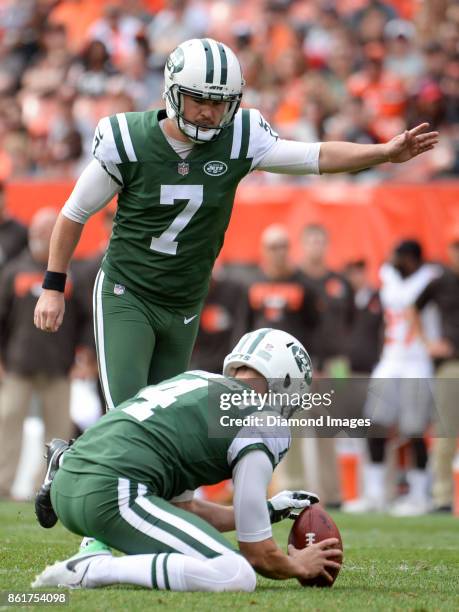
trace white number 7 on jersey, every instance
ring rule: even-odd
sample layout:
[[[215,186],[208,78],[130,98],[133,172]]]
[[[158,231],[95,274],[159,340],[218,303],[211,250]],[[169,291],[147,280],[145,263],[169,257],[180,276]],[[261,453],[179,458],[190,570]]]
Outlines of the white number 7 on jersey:
[[[178,243],[175,239],[179,233],[184,229],[202,204],[203,200],[203,185],[162,185],[160,193],[160,204],[165,205],[173,205],[176,200],[188,200],[188,203],[182,211],[178,214],[169,227],[158,237],[153,237],[150,246],[151,250],[171,255],[176,255]]]

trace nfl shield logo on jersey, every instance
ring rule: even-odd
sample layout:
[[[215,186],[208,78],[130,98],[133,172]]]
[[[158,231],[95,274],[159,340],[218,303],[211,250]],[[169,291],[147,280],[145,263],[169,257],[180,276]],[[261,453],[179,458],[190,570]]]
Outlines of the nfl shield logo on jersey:
[[[182,176],[186,176],[189,172],[190,166],[189,168],[189,163],[183,161],[178,163],[178,169],[177,167],[178,173]]]
[[[114,294],[118,296],[123,295],[125,292],[125,288],[123,285],[119,284],[115,284],[114,287]]]

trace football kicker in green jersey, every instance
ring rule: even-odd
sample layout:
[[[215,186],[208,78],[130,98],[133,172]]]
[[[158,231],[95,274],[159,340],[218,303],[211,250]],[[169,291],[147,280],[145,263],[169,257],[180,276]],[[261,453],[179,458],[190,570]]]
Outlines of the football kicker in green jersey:
[[[258,411],[256,406],[232,407],[228,410],[221,411],[222,394],[239,393],[251,389],[240,382],[218,375],[200,371],[185,373],[159,384],[142,389],[136,396],[110,411],[80,437],[65,454],[62,468],[69,472],[131,479],[145,484],[151,492],[167,500],[200,486],[213,484],[232,477],[232,470],[237,461],[249,450],[259,449],[265,451],[274,468],[286,453],[290,443],[288,428],[277,429],[231,427],[227,436],[222,428],[209,430],[221,416],[236,417],[246,416]],[[225,402],[231,404],[226,394]]]
[[[159,123],[166,116],[165,111],[122,113],[101,119],[96,130],[92,152],[104,168],[123,188],[118,197],[118,206],[110,245],[102,267],[107,276],[161,306],[190,308],[202,301],[206,294],[212,267],[223,243],[225,232],[230,220],[236,189],[240,180],[256,166],[277,138],[258,110],[238,110],[233,124],[221,137],[204,145],[195,145],[184,161],[167,142]]]

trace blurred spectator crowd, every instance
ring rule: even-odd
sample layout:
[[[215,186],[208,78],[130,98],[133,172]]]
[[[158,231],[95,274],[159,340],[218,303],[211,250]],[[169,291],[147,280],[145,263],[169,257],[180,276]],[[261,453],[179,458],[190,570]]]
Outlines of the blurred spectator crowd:
[[[91,138],[100,116],[162,106],[163,68],[167,56],[177,44],[188,38],[210,36],[228,43],[240,57],[246,81],[244,106],[257,107],[283,137],[306,141],[349,140],[364,143],[383,141],[424,120],[441,133],[440,146],[407,166],[390,164],[353,175],[349,180],[367,181],[394,180],[412,181],[457,176],[459,169],[459,0],[284,0],[124,0],[3,0],[0,4],[0,180],[32,177],[57,178],[76,178],[89,159]],[[293,179],[260,173],[248,180],[260,181],[284,181]],[[322,180],[299,177],[297,181]]]

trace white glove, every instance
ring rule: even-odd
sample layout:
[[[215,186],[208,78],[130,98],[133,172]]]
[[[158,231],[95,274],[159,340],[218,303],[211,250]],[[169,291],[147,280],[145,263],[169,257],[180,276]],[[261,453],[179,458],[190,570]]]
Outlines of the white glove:
[[[267,503],[270,516],[271,523],[275,523],[283,519],[288,518],[294,519],[302,509],[319,502],[319,497],[313,493],[305,491],[290,491],[286,490],[281,492],[269,499]],[[292,512],[293,510],[297,510],[297,512]]]

